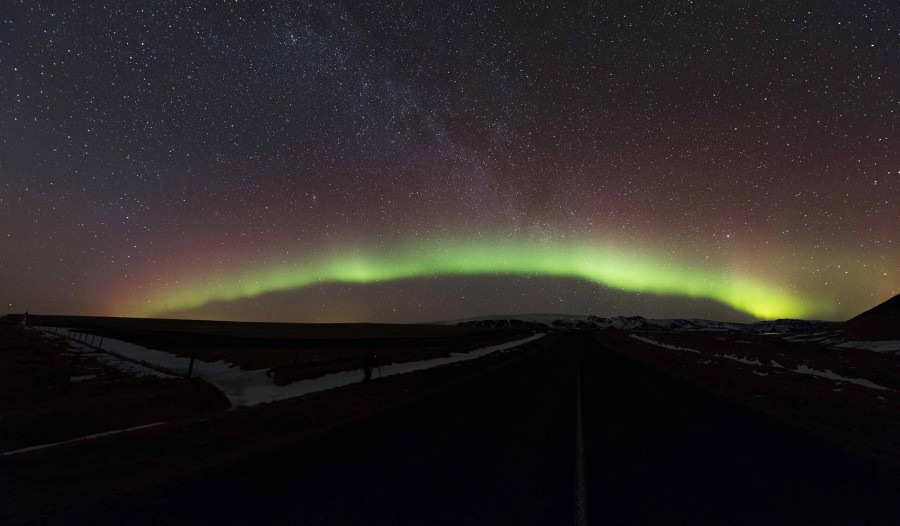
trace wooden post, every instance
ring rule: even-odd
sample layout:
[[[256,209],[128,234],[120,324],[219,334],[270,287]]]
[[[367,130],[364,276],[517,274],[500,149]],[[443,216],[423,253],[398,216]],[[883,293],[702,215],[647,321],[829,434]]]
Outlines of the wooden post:
[[[91,341],[90,346],[93,347],[94,345],[95,334],[91,334]]]
[[[194,360],[196,359],[192,356],[190,360],[189,366],[187,374],[187,378],[191,378],[194,365]]]
[[[98,343],[98,349],[101,350],[102,350],[102,345],[104,337],[102,334],[100,337],[99,345]]]

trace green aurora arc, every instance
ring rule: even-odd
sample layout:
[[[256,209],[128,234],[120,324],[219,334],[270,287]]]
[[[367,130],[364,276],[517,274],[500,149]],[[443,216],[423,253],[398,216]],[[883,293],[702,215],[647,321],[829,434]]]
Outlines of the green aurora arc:
[[[497,275],[546,276],[574,278],[625,291],[710,299],[722,303],[760,319],[795,318],[833,313],[833,306],[803,298],[771,284],[748,276],[726,270],[699,269],[617,248],[503,240],[498,242],[450,242],[401,247],[390,250],[346,250],[302,261],[266,265],[253,270],[236,272],[217,272],[202,279],[180,280],[177,286],[164,288],[126,309],[130,315],[146,317],[198,308],[213,302],[224,302],[254,297],[274,292],[293,290],[324,283],[348,283],[365,284],[406,279],[451,276]]]

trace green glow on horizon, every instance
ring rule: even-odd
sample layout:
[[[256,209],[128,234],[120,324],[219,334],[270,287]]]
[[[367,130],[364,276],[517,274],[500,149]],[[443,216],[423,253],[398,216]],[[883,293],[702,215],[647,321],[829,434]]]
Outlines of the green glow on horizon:
[[[223,272],[167,289],[160,290],[131,310],[134,315],[151,316],[197,308],[212,302],[238,300],[274,292],[298,289],[322,283],[354,283],[363,284],[417,278],[449,276],[501,275],[546,276],[577,278],[620,290],[715,300],[760,319],[803,317],[830,311],[832,307],[801,298],[772,284],[728,271],[694,268],[616,248],[602,248],[571,244],[544,244],[505,240],[497,242],[468,242],[430,243],[378,251],[348,251],[288,264],[265,265],[256,270],[230,274]]]

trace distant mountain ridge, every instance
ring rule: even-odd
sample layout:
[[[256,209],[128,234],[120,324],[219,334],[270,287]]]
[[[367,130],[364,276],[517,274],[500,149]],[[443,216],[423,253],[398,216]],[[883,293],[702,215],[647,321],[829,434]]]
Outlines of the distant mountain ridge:
[[[834,330],[842,325],[836,322],[783,319],[750,323],[725,322],[701,319],[650,319],[639,316],[622,316],[607,318],[588,315],[584,316],[543,314],[533,315],[511,315],[491,316],[442,322],[446,324],[498,328],[556,329],[618,329],[652,331],[734,331],[758,334],[769,333],[807,333]]]

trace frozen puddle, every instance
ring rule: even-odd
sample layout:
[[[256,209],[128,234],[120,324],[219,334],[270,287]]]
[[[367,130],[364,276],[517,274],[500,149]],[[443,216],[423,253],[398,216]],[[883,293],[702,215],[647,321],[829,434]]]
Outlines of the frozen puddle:
[[[286,385],[275,385],[269,369],[243,370],[238,366],[221,361],[211,362],[195,360],[192,376],[199,377],[212,384],[224,393],[234,407],[249,406],[301,396],[311,393],[340,387],[363,381],[364,377],[362,370],[343,371],[312,379],[296,381]],[[163,377],[185,376],[190,362],[189,358],[140,346],[132,343],[105,337],[103,341],[103,353],[78,342],[67,342],[78,352],[90,352],[95,357],[121,370],[137,375],[151,375]],[[544,333],[464,353],[453,353],[448,357],[437,358],[423,361],[384,365],[379,368],[381,376],[398,375],[482,357],[495,352],[511,349],[542,337]],[[45,334],[54,334],[45,329]],[[158,368],[172,374],[160,372]],[[376,368],[375,375],[380,373]]]

